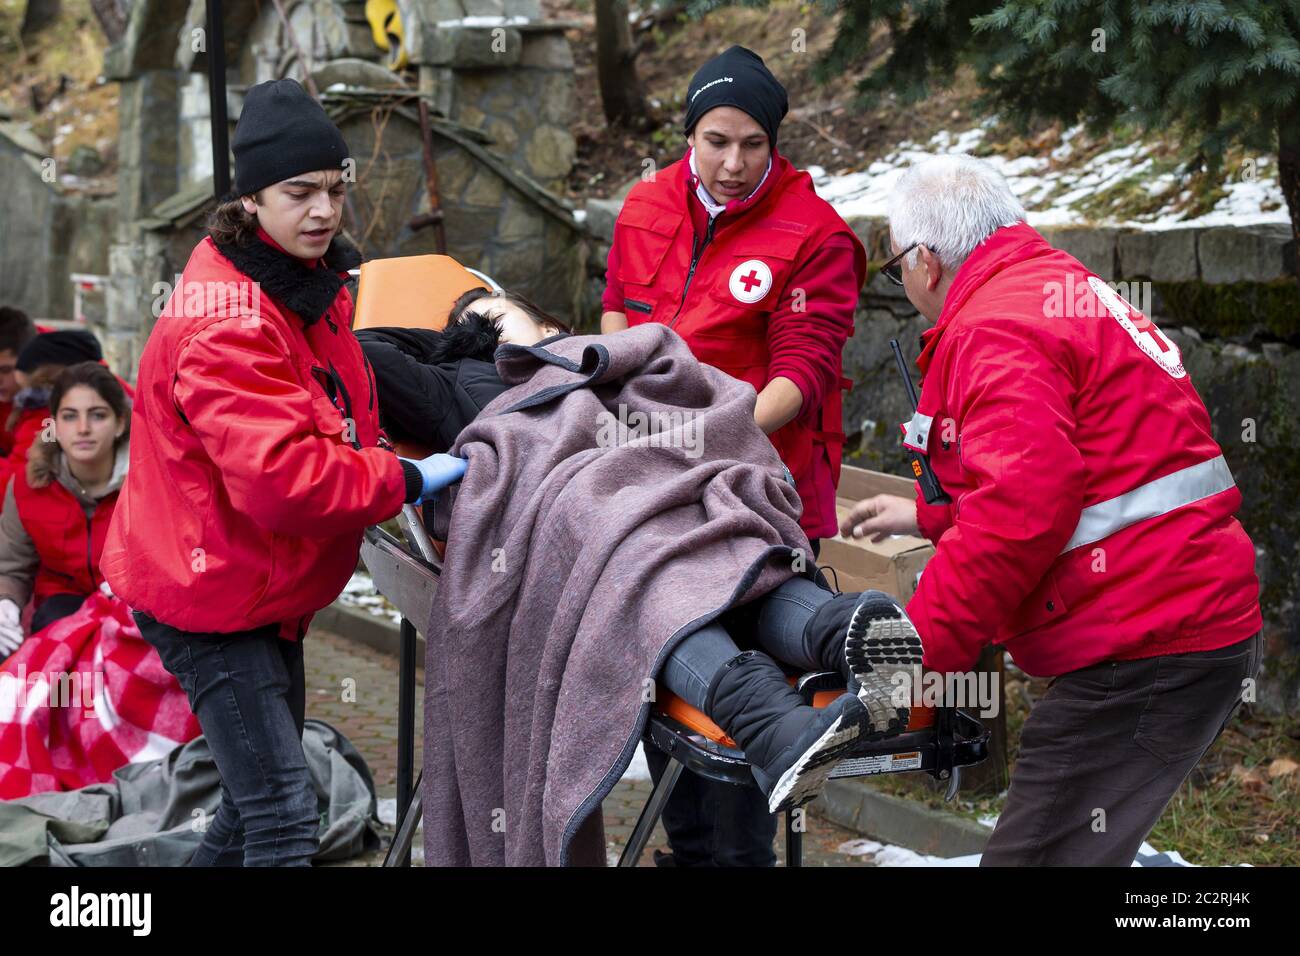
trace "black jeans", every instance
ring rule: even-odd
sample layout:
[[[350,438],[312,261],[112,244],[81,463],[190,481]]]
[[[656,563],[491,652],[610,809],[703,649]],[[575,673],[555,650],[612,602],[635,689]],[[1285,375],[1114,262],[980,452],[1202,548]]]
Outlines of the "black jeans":
[[[165,668],[178,679],[201,726],[221,778],[221,801],[190,866],[309,866],[318,848],[319,813],[315,788],[301,744],[305,714],[305,682],[302,642],[280,639],[276,625],[236,633],[196,633],[180,631],[138,611],[134,614],[144,640],[157,649]]]
[[[1177,654],[1132,661],[1104,662],[1057,677],[1026,719],[1005,805],[983,854],[980,865],[1130,866],[1143,842],[1182,783],[1228,723],[1260,669],[1262,638],[1258,635],[1217,650]]]
[[[703,867],[747,866],[770,867],[776,864],[774,845],[778,819],[768,811],[767,799],[755,783],[743,786],[715,782],[683,770],[664,808],[662,820],[671,848],[671,854],[655,853],[655,863],[660,866]],[[657,784],[667,766],[669,758],[656,748],[646,747],[646,759],[653,780]],[[820,539],[811,542],[814,559],[820,554]]]

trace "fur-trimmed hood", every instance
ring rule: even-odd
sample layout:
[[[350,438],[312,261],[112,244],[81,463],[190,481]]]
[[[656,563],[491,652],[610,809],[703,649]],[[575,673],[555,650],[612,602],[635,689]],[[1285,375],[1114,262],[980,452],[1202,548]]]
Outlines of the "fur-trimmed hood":
[[[270,245],[259,237],[245,245],[214,243],[219,251],[242,273],[254,280],[275,301],[299,316],[305,327],[309,327],[321,318],[331,306],[346,281],[346,272],[360,264],[362,258],[356,248],[336,234],[322,258],[323,267],[309,268],[299,259]]]
[[[356,330],[356,338],[365,346],[371,342],[388,343],[424,365],[440,365],[470,359],[491,363],[500,341],[501,332],[491,320],[476,312],[470,312],[460,321],[440,331],[416,328],[386,327]]]
[[[491,362],[500,341],[501,331],[489,318],[478,312],[468,312],[460,321],[447,326],[429,348],[429,357],[425,360],[434,365],[469,358]]]
[[[56,480],[84,505],[94,508],[100,500],[120,490],[126,479],[129,461],[129,432],[116,449],[113,473],[108,486],[101,496],[95,497],[87,495],[81,485],[71,473],[66,458],[57,442],[47,442],[38,438],[29,449],[26,465],[27,483],[33,488],[43,488]]]

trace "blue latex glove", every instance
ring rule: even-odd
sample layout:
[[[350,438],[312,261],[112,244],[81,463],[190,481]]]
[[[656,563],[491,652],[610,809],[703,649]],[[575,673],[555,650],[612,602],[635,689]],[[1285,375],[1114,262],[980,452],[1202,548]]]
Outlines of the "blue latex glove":
[[[461,479],[467,471],[468,463],[467,459],[444,453],[438,453],[421,460],[406,459],[419,470],[423,479],[422,500],[435,497],[437,492]]]

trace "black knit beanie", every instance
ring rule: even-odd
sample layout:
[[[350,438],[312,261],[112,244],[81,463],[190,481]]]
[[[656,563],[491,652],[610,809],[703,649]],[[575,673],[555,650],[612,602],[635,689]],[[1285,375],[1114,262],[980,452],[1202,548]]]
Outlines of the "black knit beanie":
[[[39,334],[25,345],[18,354],[15,364],[16,369],[28,374],[43,365],[56,365],[67,366],[87,361],[101,361],[103,357],[102,347],[96,337],[89,331],[75,329],[71,330],[58,330]]]
[[[737,44],[703,64],[691,79],[687,94],[687,108],[684,125],[686,135],[690,135],[699,119],[709,111],[720,106],[732,106],[750,115],[766,132],[771,146],[776,146],[778,128],[788,109],[787,91],[767,68],[759,55]]]
[[[265,187],[300,174],[318,170],[339,168],[350,153],[341,133],[319,104],[293,79],[285,78],[257,84],[248,90],[235,131],[232,147],[235,159],[234,194],[240,196],[252,194]]]

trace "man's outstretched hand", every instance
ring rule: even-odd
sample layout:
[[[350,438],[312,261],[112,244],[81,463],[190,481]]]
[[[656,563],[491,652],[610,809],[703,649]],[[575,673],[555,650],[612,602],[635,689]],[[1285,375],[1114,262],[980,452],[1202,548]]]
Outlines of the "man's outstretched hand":
[[[881,494],[860,501],[855,504],[840,525],[840,535],[847,538],[861,538],[870,535],[873,543],[879,543],[891,534],[906,534],[919,536],[915,500],[893,495]]]

